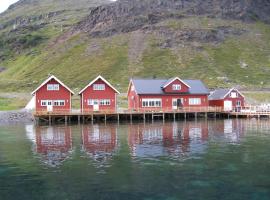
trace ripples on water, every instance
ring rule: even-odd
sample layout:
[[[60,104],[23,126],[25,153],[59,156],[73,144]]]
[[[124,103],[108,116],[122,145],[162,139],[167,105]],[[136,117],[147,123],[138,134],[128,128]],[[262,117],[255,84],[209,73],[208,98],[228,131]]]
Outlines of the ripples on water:
[[[0,128],[0,199],[128,199],[245,199],[270,199],[270,134],[270,122],[266,120],[255,120],[228,120],[198,121],[156,123],[112,124],[95,124],[67,126],[59,125],[50,127],[29,125],[4,126]]]

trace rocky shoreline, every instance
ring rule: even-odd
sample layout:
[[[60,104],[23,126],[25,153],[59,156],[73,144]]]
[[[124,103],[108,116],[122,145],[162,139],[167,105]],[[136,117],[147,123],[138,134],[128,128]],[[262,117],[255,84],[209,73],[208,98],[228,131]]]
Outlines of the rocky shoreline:
[[[33,117],[31,112],[26,110],[19,110],[17,111],[0,111],[0,124],[20,123],[28,123],[33,122]]]

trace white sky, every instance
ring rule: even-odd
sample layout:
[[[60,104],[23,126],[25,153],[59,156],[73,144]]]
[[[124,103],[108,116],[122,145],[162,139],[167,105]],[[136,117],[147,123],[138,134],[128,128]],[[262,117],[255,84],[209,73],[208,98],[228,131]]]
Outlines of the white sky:
[[[10,5],[18,1],[19,0],[0,0],[0,13],[6,10],[9,6]]]

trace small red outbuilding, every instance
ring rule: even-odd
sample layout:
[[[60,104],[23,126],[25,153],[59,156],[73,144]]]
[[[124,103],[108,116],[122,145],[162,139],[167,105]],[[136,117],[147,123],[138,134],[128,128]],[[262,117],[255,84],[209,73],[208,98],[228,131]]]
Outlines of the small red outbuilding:
[[[117,94],[120,94],[112,85],[101,76],[99,76],[91,82],[83,89],[78,93],[81,97],[81,112],[89,112],[98,111],[115,112],[117,107]]]
[[[218,89],[212,92],[211,93],[209,96],[208,101],[209,99],[209,106],[222,107],[224,111],[240,111],[241,107],[244,107],[245,105],[245,99],[244,95],[240,93],[237,89],[233,88],[231,89]]]
[[[71,89],[70,89],[56,77],[52,75],[41,84],[37,89],[32,92],[32,94],[35,98],[35,106],[36,112],[70,112],[71,110],[71,104],[72,106],[71,98],[74,93]]]

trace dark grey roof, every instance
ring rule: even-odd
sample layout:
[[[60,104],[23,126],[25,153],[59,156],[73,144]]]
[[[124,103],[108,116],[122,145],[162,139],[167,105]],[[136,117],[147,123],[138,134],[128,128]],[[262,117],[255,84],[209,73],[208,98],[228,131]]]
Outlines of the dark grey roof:
[[[211,100],[217,100],[224,99],[224,96],[232,89],[218,89],[214,91],[210,94],[208,99]]]
[[[132,79],[135,89],[138,95],[139,94],[166,94],[162,89],[162,87],[168,83],[168,82],[173,79],[166,80],[168,79]],[[188,94],[209,94],[209,91],[207,87],[199,80],[181,80],[185,83],[190,86]]]

